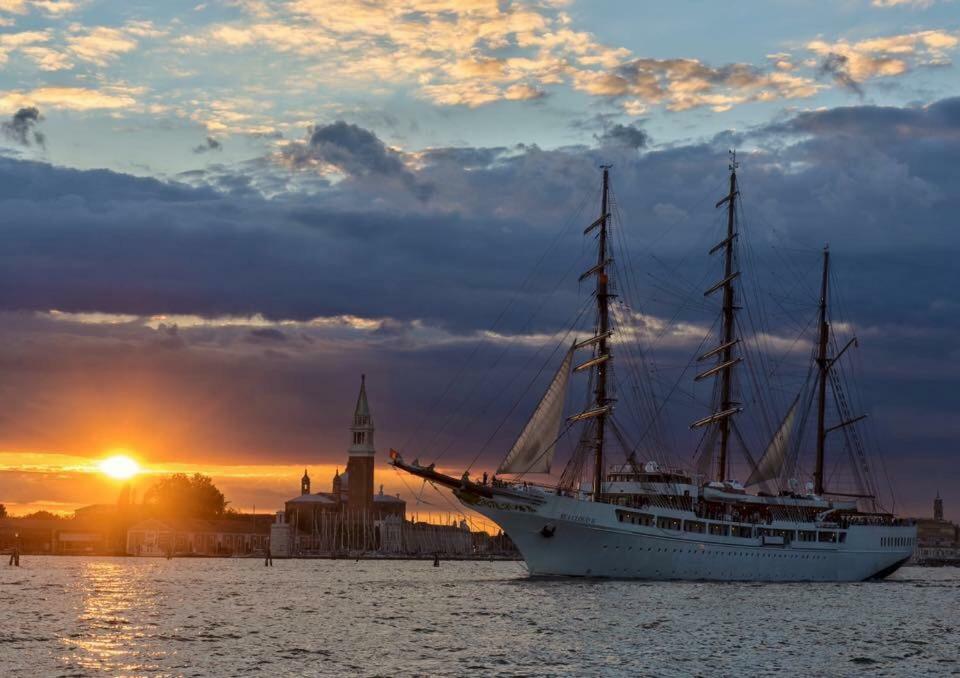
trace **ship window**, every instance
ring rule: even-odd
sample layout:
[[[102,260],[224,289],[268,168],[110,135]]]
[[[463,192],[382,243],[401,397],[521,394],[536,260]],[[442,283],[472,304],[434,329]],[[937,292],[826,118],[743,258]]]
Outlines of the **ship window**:
[[[835,543],[837,540],[837,533],[833,531],[820,531],[818,534],[818,542]]]
[[[846,539],[846,532],[839,532],[839,542],[841,543],[845,543]]]
[[[799,534],[799,541],[804,542],[816,542],[816,531],[800,530],[798,534]]]
[[[687,532],[700,533],[705,533],[705,523],[698,521],[684,521],[683,529]]]
[[[709,523],[709,533],[713,535],[727,536],[729,533],[729,526],[717,523]]]
[[[681,521],[678,519],[666,517],[657,517],[657,527],[667,529],[679,531],[681,528]]]

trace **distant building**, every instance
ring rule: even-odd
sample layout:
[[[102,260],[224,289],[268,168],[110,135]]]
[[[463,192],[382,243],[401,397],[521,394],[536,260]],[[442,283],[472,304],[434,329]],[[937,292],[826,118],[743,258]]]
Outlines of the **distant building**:
[[[147,519],[132,525],[127,532],[126,554],[136,556],[234,556],[264,553],[269,540],[271,516],[252,516],[244,518],[203,520],[199,519]]]
[[[26,554],[81,555],[121,555],[124,551],[126,507],[115,504],[96,504],[76,509],[73,517],[25,517],[0,519],[0,551],[17,547]]]
[[[385,494],[381,485],[378,492],[374,492],[374,468],[375,464],[374,425],[365,386],[365,376],[361,376],[360,389],[350,429],[351,443],[347,451],[348,459],[345,472],[341,474],[338,469],[332,480],[330,492],[311,492],[311,478],[305,468],[300,485],[300,495],[285,502],[285,520],[294,536],[291,554],[348,550],[388,550],[394,534],[398,535],[406,514],[406,503],[397,496]]]
[[[923,565],[960,565],[960,526],[948,521],[944,520],[943,501],[938,492],[933,505],[933,518],[917,518],[916,522],[918,530],[917,546],[913,559],[915,563]]]

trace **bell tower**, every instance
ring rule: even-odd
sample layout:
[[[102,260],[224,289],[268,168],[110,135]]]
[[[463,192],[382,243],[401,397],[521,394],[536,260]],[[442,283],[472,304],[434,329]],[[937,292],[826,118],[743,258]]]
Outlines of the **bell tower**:
[[[372,511],[374,490],[373,477],[375,449],[374,444],[374,426],[367,398],[365,383],[365,375],[362,375],[360,389],[351,427],[352,443],[348,450],[348,508],[353,511]]]
[[[304,474],[301,480],[301,495],[306,495],[310,494],[311,482],[306,469],[305,468]]]
[[[936,496],[934,500],[934,520],[941,521],[943,520],[943,501],[938,491]]]

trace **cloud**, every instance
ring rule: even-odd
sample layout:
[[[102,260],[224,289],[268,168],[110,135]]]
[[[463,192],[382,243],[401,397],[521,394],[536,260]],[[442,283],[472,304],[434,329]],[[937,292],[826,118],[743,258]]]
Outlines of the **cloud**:
[[[212,151],[221,151],[223,147],[222,143],[215,138],[207,135],[205,141],[192,149],[194,154],[200,154]]]
[[[799,113],[787,121],[768,125],[764,133],[777,134],[789,133],[810,135],[817,137],[854,136],[868,139],[872,142],[919,142],[923,140],[937,139],[952,143],[960,142],[960,96],[937,101],[927,105],[906,107],[885,106],[866,106],[844,107]]]
[[[107,87],[99,90],[80,87],[41,87],[28,91],[0,91],[0,108],[10,108],[37,105],[43,105],[48,108],[82,111],[105,109],[122,109],[134,107],[137,103],[129,89],[121,87]]]
[[[111,27],[100,26],[92,28],[76,28],[66,39],[66,49],[76,58],[102,66],[121,55],[134,50],[137,46],[137,42],[125,30]]]
[[[78,9],[82,3],[75,0],[0,0],[0,11],[8,12],[16,14],[26,14],[31,8],[36,9],[50,16],[61,16],[72,12]]]
[[[48,31],[23,31],[15,33],[4,33],[0,34],[0,65],[6,64],[9,60],[10,54],[17,50],[22,50],[34,45],[48,41],[51,37]]]
[[[43,118],[36,107],[26,107],[16,111],[10,120],[3,122],[0,128],[6,137],[23,146],[28,146],[34,143],[41,147],[45,146],[45,135],[35,128]]]
[[[310,127],[307,142],[291,141],[283,147],[280,156],[287,165],[297,169],[316,168],[323,172],[335,171],[356,178],[375,176],[398,179],[422,199],[428,198],[430,191],[429,186],[418,182],[405,164],[401,153],[388,147],[373,133],[356,125],[341,121]]]
[[[650,142],[649,134],[645,131],[633,125],[615,124],[595,138],[603,145],[618,146],[624,146],[628,148],[639,150],[647,147]]]
[[[881,7],[886,8],[904,6],[924,8],[932,6],[937,0],[872,0],[871,4],[876,7]]]
[[[831,52],[826,55],[820,65],[819,70],[820,74],[832,76],[835,81],[843,87],[852,91],[862,97],[863,95],[863,90],[857,81],[853,79],[848,69],[849,57],[844,55]]]
[[[920,66],[945,65],[950,64],[949,53],[960,45],[958,34],[943,30],[926,30],[917,32],[867,39],[851,43],[844,40],[831,43],[823,40],[815,40],[807,43],[806,48],[821,59],[820,70],[833,75],[841,85],[850,89],[856,88],[861,83],[874,78],[900,76]]]
[[[662,59],[634,58],[628,49],[604,45],[588,32],[572,30],[570,18],[557,3],[430,0],[405,0],[395,3],[371,3],[360,0],[346,0],[333,11],[329,4],[315,0],[299,0],[273,9],[258,5],[253,22],[224,24],[206,28],[206,35],[181,37],[178,43],[192,49],[254,49],[267,46],[280,53],[292,53],[322,62],[310,71],[317,80],[343,85],[344,78],[386,86],[413,86],[421,96],[438,105],[477,107],[501,101],[536,101],[548,95],[552,87],[568,84],[594,96],[619,98],[632,116],[641,113],[647,105],[665,103],[670,111],[682,111],[707,105],[721,111],[743,102],[810,97],[821,87],[809,77],[781,71],[766,72],[745,63],[714,67],[695,59]]]
[[[580,71],[574,75],[574,87],[593,95],[623,100],[629,98],[629,104],[636,112],[648,104],[664,104],[668,110],[677,112],[707,106],[718,112],[727,110],[735,105],[753,101],[812,97],[821,88],[809,78],[780,70],[766,71],[748,64],[738,63],[715,67],[694,59],[660,59],[640,58],[623,63],[608,72]]]
[[[32,60],[41,71],[55,71],[68,70],[74,67],[74,63],[67,54],[52,48],[40,46],[34,46],[30,47],[24,47],[18,50]]]

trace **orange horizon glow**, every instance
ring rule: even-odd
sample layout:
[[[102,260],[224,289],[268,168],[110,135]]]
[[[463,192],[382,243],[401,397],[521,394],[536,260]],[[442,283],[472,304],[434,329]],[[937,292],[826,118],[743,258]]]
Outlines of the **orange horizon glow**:
[[[162,477],[177,473],[209,475],[226,496],[230,508],[243,513],[270,514],[284,508],[284,502],[300,494],[300,477],[306,467],[310,475],[312,492],[330,492],[334,474],[345,470],[345,463],[221,464],[156,460],[142,454],[139,449],[115,447],[99,458],[58,453],[0,451],[0,473],[18,473],[35,480],[19,485],[35,487],[34,491],[23,491],[0,497],[10,516],[21,516],[43,510],[69,518],[76,509],[98,503],[113,503],[119,495],[121,483],[128,488],[130,500],[139,504],[148,488]],[[444,491],[403,477],[395,470],[381,463],[374,470],[374,491],[399,496],[407,502],[407,518],[436,524],[466,517],[472,528],[496,534],[499,528],[482,517],[459,506],[455,499]],[[131,457],[138,465],[137,473],[125,481],[103,471],[102,463],[116,456]]]

